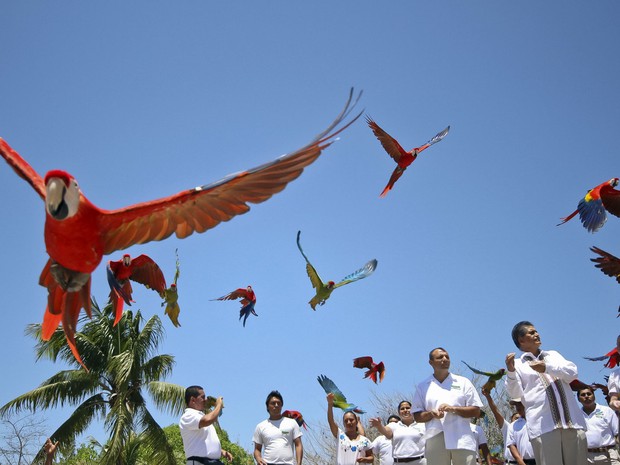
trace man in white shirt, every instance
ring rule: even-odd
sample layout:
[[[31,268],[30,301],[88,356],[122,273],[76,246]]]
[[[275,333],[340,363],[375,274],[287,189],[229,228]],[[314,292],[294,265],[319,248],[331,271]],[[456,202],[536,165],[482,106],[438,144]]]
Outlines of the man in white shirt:
[[[513,326],[512,335],[514,343],[524,353],[515,360],[515,353],[510,353],[506,356],[507,378],[507,390],[511,398],[520,398],[525,407],[529,437],[532,444],[537,465],[582,465],[586,463],[587,444],[585,431],[586,424],[569,384],[578,378],[577,366],[555,351],[540,350],[541,340],[535,327],[528,321],[522,321]]]
[[[303,448],[301,440],[302,432],[297,422],[282,415],[283,399],[281,394],[277,391],[271,391],[268,395],[266,401],[266,407],[270,417],[257,425],[253,437],[254,447],[254,457],[257,465],[301,465],[303,456]]]
[[[590,387],[586,387],[578,390],[577,397],[582,406],[582,410],[587,424],[588,463],[595,464],[620,465],[620,458],[616,446],[616,442],[619,430],[619,424],[617,415],[609,407],[595,403],[594,390]]]
[[[426,429],[426,437],[425,454],[428,465],[475,465],[477,446],[475,436],[470,427],[470,418],[479,417],[482,403],[473,385],[467,378],[449,373],[450,358],[446,350],[442,348],[436,348],[429,353],[429,363],[433,369],[433,374],[418,385],[413,402],[414,417],[416,422],[425,423]]]
[[[206,402],[206,396],[203,388],[197,385],[186,388],[185,395],[186,408],[179,422],[180,430],[188,465],[223,465],[219,458],[224,458],[231,461],[233,456],[228,452],[222,449],[214,425],[223,407],[223,398],[219,397],[216,401],[213,409],[205,414]]]
[[[513,423],[510,428],[507,435],[506,444],[509,449],[513,459],[507,462],[510,464],[527,465],[536,465],[534,453],[528,432],[525,414],[525,409],[520,399],[512,399],[510,402],[516,409],[519,416]]]
[[[386,435],[379,435],[372,441],[371,446],[372,451],[374,456],[379,458],[379,465],[393,465],[394,462],[393,458],[393,454],[392,441],[384,436]],[[387,420],[387,424],[394,423],[398,423],[401,419],[396,415],[390,415]]]

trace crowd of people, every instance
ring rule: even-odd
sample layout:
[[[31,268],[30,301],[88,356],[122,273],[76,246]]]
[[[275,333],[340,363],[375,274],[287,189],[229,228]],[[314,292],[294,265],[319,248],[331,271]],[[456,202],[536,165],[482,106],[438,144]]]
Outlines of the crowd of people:
[[[541,350],[541,338],[533,323],[522,321],[513,326],[512,339],[522,354],[509,353],[506,357],[506,388],[514,412],[509,419],[505,419],[486,388],[481,391],[501,431],[504,442],[503,458],[499,461],[491,456],[484,432],[476,422],[482,415],[483,403],[471,380],[450,372],[450,356],[445,349],[438,347],[430,351],[429,358],[432,374],[417,385],[413,400],[399,402],[396,414],[389,416],[384,425],[381,418],[370,418],[370,424],[381,434],[372,441],[366,437],[359,417],[352,411],[344,411],[341,428],[333,417],[334,393],[327,394],[327,420],[336,445],[336,465],[351,465],[373,462],[376,455],[382,465],[406,464],[411,465],[467,465],[499,463],[526,465],[553,465],[620,464],[618,449],[620,398],[620,366],[610,374],[606,396],[609,406],[597,402],[593,386],[581,385],[575,394],[571,385],[577,378],[577,366],[555,350]],[[214,426],[223,406],[223,398],[216,399],[213,408],[206,411],[207,399],[203,387],[190,385],[185,392],[186,407],[179,424],[188,465],[222,465],[221,459],[232,460],[230,452],[222,449]],[[302,431],[298,422],[283,415],[283,396],[277,391],[271,391],[265,401],[268,418],[257,425],[253,437],[254,447],[253,456],[257,465],[303,465]],[[45,446],[50,464],[56,447],[49,439]],[[620,335],[616,343],[620,350]]]

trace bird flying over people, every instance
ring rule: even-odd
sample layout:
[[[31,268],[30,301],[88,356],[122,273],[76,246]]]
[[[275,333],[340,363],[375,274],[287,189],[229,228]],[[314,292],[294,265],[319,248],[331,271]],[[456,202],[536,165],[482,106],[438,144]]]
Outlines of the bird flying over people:
[[[367,277],[375,271],[377,264],[377,259],[369,260],[363,267],[343,278],[340,282],[336,283],[333,281],[323,282],[315,269],[308,259],[303,250],[300,243],[300,237],[301,231],[297,232],[297,245],[306,262],[306,270],[313,287],[316,291],[315,295],[309,302],[312,309],[316,311],[316,305],[323,305],[330,296],[334,289],[353,282]]]
[[[595,357],[584,357],[584,359],[592,361],[602,361],[606,360],[605,367],[612,369],[619,365],[620,361],[620,355],[616,346],[611,351],[604,355]]]
[[[40,284],[48,289],[48,305],[43,319],[42,338],[48,340],[61,322],[69,345],[77,361],[83,364],[76,347],[74,334],[81,308],[91,317],[90,300],[91,274],[101,262],[103,256],[133,245],[162,240],[174,234],[181,239],[195,232],[203,232],[248,211],[250,203],[263,202],[284,189],[288,183],[300,176],[304,169],[318,158],[323,150],[333,142],[335,137],[355,121],[362,113],[345,122],[360,98],[360,92],[355,99],[352,88],[345,107],[328,128],[302,148],[252,169],[232,174],[216,182],[189,189],[170,196],[129,206],[116,210],[103,210],[91,203],[82,192],[75,178],[65,171],[51,170],[43,178],[15,151],[4,140],[0,138],[0,153],[17,174],[29,183],[44,201],[46,216],[44,231],[46,249],[50,257],[40,277]]]
[[[299,426],[300,427],[304,427],[302,428],[307,429],[307,426],[305,420],[304,420],[302,415],[299,411],[293,410],[284,410],[286,411],[282,412],[282,416],[295,420]]]
[[[254,309],[256,302],[256,297],[252,287],[248,285],[247,288],[239,288],[223,296],[212,300],[232,300],[241,299],[240,302],[242,306],[240,313],[239,320],[243,319],[243,326],[245,327],[246,322],[250,314],[258,316]]]
[[[583,225],[588,231],[593,233],[601,229],[607,220],[607,216],[606,211],[616,216],[620,217],[620,191],[613,189],[619,184],[619,178],[613,178],[589,190],[583,198],[579,201],[577,210],[566,217],[562,218],[558,226],[567,222],[578,214]]]
[[[175,250],[176,256],[176,269],[173,281],[170,287],[161,291],[160,296],[165,300],[160,305],[165,307],[164,313],[168,316],[175,327],[180,327],[181,325],[178,319],[180,312],[180,307],[178,303],[178,289],[177,285],[180,274],[180,263],[178,255],[178,249]]]
[[[379,378],[379,382],[383,381],[385,374],[385,367],[383,362],[375,363],[371,356],[365,356],[359,357],[353,359],[353,368],[367,369],[364,375],[364,378],[370,378],[377,385],[377,377]]]
[[[334,406],[341,409],[346,412],[352,411],[359,414],[363,414],[367,412],[362,410],[357,406],[353,404],[348,403],[344,395],[331,379],[324,375],[319,375],[317,379],[319,383],[323,388],[326,394],[331,394],[330,393],[334,395]]]
[[[115,315],[115,323],[116,325],[122,316],[123,308],[123,302],[131,306],[133,291],[130,280],[142,284],[151,289],[161,294],[166,288],[166,283],[163,273],[157,263],[148,256],[143,254],[132,259],[129,254],[124,254],[121,260],[114,261],[110,260],[107,265],[106,269],[108,282],[110,287],[110,294],[109,298],[112,304]]]
[[[414,148],[409,151],[404,150],[397,140],[392,137],[386,132],[370,117],[366,116],[367,123],[387,153],[397,164],[390,178],[388,183],[379,196],[384,198],[393,187],[395,183],[402,175],[409,165],[411,165],[420,153],[432,145],[442,140],[449,133],[450,125],[441,131],[422,146]]]
[[[503,368],[495,372],[487,372],[479,370],[462,361],[470,370],[477,374],[484,376],[488,376],[488,380],[485,383],[482,388],[490,393],[492,389],[496,386],[497,381],[501,380],[507,370]]]

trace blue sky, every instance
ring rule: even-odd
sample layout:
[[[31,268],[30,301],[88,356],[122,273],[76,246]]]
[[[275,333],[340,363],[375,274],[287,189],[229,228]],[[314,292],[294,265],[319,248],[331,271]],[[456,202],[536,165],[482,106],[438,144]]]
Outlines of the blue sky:
[[[154,257],[171,281],[177,247],[182,266],[179,286],[182,328],[175,328],[165,318],[166,338],[160,350],[177,358],[172,383],[204,385],[209,394],[224,396],[226,408],[221,423],[233,439],[250,449],[254,426],[265,417],[264,398],[272,388],[282,391],[286,407],[302,411],[311,424],[324,420],[325,396],[315,377],[329,375],[351,400],[372,412],[372,392],[408,392],[430,373],[426,355],[432,347],[445,346],[461,373],[461,359],[481,368],[501,368],[506,353],[515,351],[509,334],[514,322],[529,318],[540,330],[544,348],[554,348],[578,364],[582,381],[601,381],[606,371],[581,356],[603,354],[613,347],[618,330],[619,285],[592,267],[590,245],[620,255],[620,220],[613,216],[601,231],[591,236],[576,220],[557,228],[558,219],[571,213],[586,190],[618,175],[616,130],[620,119],[618,2],[580,2],[371,2],[366,0],[334,2],[105,2],[4,2],[0,40],[0,135],[42,175],[54,168],[73,173],[87,198],[104,210],[166,196],[260,164],[305,145],[337,116],[352,85],[365,92],[359,105],[407,149],[418,146],[449,124],[451,134],[420,156],[384,200],[378,197],[394,166],[361,118],[287,189],[244,215],[203,234],[133,247],[127,252]],[[47,292],[36,283],[45,261],[43,202],[7,165],[0,167],[2,279],[4,286],[4,323],[0,329],[3,350],[1,404],[34,387],[63,367],[34,359],[34,341],[22,335],[26,324],[42,321]],[[314,295],[294,239],[300,229],[305,252],[324,279],[338,280],[375,257],[379,264],[373,277],[336,290],[326,305],[313,312],[306,302]],[[210,301],[248,283],[255,288],[259,318],[251,317],[244,329],[238,321],[238,303]],[[370,355],[387,365],[385,381],[376,387],[352,367],[352,357]],[[155,293],[136,287],[134,308],[164,317]],[[93,275],[93,295],[102,304],[109,294],[103,265]],[[49,414],[50,432],[71,411],[67,408]],[[175,417],[159,414],[161,424],[177,422]],[[121,251],[103,260],[121,258]],[[102,439],[101,427],[91,433]]]

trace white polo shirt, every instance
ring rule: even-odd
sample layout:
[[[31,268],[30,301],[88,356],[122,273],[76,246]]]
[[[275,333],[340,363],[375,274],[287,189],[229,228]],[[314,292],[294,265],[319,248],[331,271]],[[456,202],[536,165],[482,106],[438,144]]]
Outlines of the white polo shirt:
[[[410,425],[406,425],[401,421],[386,425],[386,427],[391,429],[393,433],[392,442],[392,452],[393,458],[412,458],[424,455],[425,447],[425,427],[423,423],[418,423],[414,422]]]
[[[508,393],[511,398],[520,398],[526,410],[527,426],[530,439],[536,438],[555,429],[564,428],[586,429],[585,419],[569,384],[578,377],[577,366],[572,362],[568,361],[557,352],[550,350],[542,350],[538,357],[528,352],[522,354],[520,358],[515,358],[515,372],[507,371],[507,381],[506,385]],[[539,373],[530,368],[529,361],[542,360],[546,365],[545,373]]]
[[[619,432],[619,421],[617,416],[611,408],[601,405],[597,403],[593,412],[589,415],[582,410],[587,426],[587,432],[586,430],[588,448],[597,448],[611,445],[615,445],[615,437]]]
[[[374,455],[379,457],[379,461],[380,465],[393,465],[392,446],[392,441],[388,439],[383,435],[379,435],[372,442],[370,446]]]
[[[261,454],[266,463],[270,464],[285,465],[293,465],[295,462],[295,439],[299,438],[303,434],[298,424],[295,420],[285,417],[283,417],[278,420],[273,420],[267,419],[258,424],[253,435],[253,443],[263,445]]]
[[[526,420],[521,417],[512,423],[506,442],[507,446],[513,445],[516,447],[523,459],[534,459],[535,457],[528,433],[527,424]]]
[[[198,410],[187,407],[180,420],[179,425],[182,439],[185,451],[187,457],[195,456],[204,457],[211,459],[221,459],[221,445],[214,426],[212,424],[206,427],[199,428],[199,423],[204,413]]]
[[[467,378],[449,373],[446,379],[441,383],[432,375],[418,385],[413,401],[412,412],[428,411],[437,409],[439,405],[444,403],[453,406],[473,406],[482,407],[483,405],[473,385]],[[433,419],[425,423],[427,439],[444,432],[445,449],[464,449],[473,451],[477,450],[476,440],[470,426],[470,420],[453,413],[446,413],[442,419]]]

